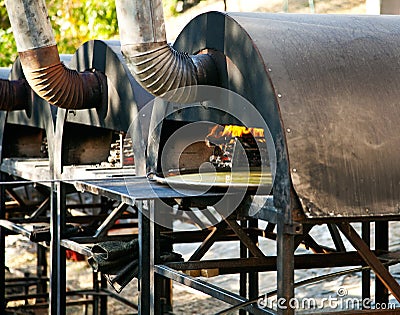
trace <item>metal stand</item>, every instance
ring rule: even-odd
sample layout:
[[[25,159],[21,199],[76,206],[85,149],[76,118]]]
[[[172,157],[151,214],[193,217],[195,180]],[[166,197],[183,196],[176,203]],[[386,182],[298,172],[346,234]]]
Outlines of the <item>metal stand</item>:
[[[371,277],[371,273],[370,270],[363,270],[362,273],[362,298],[363,300],[370,299],[371,295],[370,288]],[[361,230],[363,242],[364,241],[369,247],[370,245],[370,233],[371,231],[370,226],[370,222],[362,222],[362,232]]]
[[[294,245],[294,234],[289,232],[290,226],[284,223],[284,219],[278,217],[277,228],[277,296],[277,300],[282,302],[277,304],[277,313],[283,315],[289,315],[294,314],[294,309],[290,305],[290,301],[294,296],[294,261],[293,257],[295,248]]]
[[[61,233],[65,226],[65,207],[66,203],[65,188],[65,183],[58,182],[60,183],[53,183],[51,187],[51,218],[50,223],[51,237],[50,258],[51,256],[50,277],[50,315],[62,315],[66,314],[66,257],[65,248],[61,246]]]
[[[400,301],[400,285],[393,277],[385,267],[370,249],[369,247],[361,238],[350,224],[346,222],[339,224],[339,228],[346,237],[364,260],[370,266],[372,270],[374,270],[376,275],[384,285],[386,289],[388,289],[397,300]]]
[[[154,253],[151,249],[154,242],[153,234],[154,230],[154,226],[150,219],[149,215],[154,209],[154,203],[151,203],[150,208],[144,207],[144,203],[140,202],[138,205],[139,213],[138,215],[139,223],[139,286],[140,296],[138,314],[141,315],[151,315],[155,314],[154,309],[155,309],[154,292],[151,291],[154,289]]]
[[[375,224],[375,251],[377,255],[387,254],[389,250],[389,221],[376,221]],[[383,282],[376,276],[375,285],[375,303],[384,303],[387,305],[389,301],[389,293]]]

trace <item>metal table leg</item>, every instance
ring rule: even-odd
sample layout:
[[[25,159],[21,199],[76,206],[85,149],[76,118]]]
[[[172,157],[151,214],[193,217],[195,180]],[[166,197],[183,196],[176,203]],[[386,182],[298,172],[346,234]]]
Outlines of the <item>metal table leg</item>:
[[[38,282],[37,290],[39,294],[43,294],[47,293],[48,288],[47,287],[47,272],[48,268],[46,254],[46,248],[43,247],[38,244],[37,247],[37,275],[39,283]],[[39,300],[39,301],[44,302],[43,300]]]
[[[149,218],[149,210],[143,202],[139,202],[138,207],[139,212],[138,215],[139,233],[138,237],[139,243],[139,304],[138,315],[154,315],[154,275],[153,271],[154,267],[154,254],[151,253],[153,244],[152,238],[154,226]],[[154,208],[154,203],[150,203],[149,207]]]
[[[107,305],[108,299],[106,295],[104,295],[100,297],[100,314],[102,315],[106,315],[108,314],[107,309]],[[100,283],[101,289],[106,290],[107,288],[107,281],[101,274],[100,277]]]
[[[65,192],[65,184],[60,182],[51,185],[51,211],[50,224],[51,236],[50,255],[51,259],[50,274],[50,315],[66,315],[66,251],[61,245],[61,233],[62,229],[65,225],[65,203],[66,199]]]
[[[388,228],[389,230],[389,225],[388,221],[376,221],[375,224],[375,245],[376,255],[385,254],[389,251],[389,235]],[[389,293],[387,289],[383,283],[378,277],[376,277],[375,284],[375,303],[388,303],[389,299]]]
[[[239,293],[242,297],[246,298],[247,296],[247,273],[241,271],[240,276],[240,280],[239,278],[240,286]],[[248,254],[248,251],[246,246],[241,242],[240,243],[240,258],[247,258]],[[243,228],[247,228],[247,220],[242,220],[241,223],[241,227]],[[248,313],[244,310],[239,310],[239,315],[245,315]]]
[[[277,291],[278,289],[277,300],[278,314],[285,315],[294,315],[294,309],[290,307],[289,302],[294,296],[294,234],[288,232],[290,228],[284,221],[284,218],[278,218],[277,229]]]
[[[362,297],[363,301],[370,299],[371,295],[370,291],[370,287],[371,271],[369,270],[363,270],[362,273]],[[367,245],[370,246],[370,222],[362,222],[362,238]]]
[[[170,207],[161,200],[150,201],[151,207],[151,211],[150,216],[151,222],[154,226],[153,230],[154,232],[154,244],[153,248],[154,258],[154,265],[160,264],[161,262],[160,258],[162,251],[173,252],[172,240],[168,245],[165,240],[161,241],[161,231],[171,231],[171,227],[173,223],[170,213]],[[169,314],[172,310],[172,280],[166,278],[157,274],[154,274],[155,284],[154,282],[155,300],[155,304],[154,306],[156,314]]]
[[[248,278],[249,286],[249,299],[255,299],[259,294],[259,279],[258,272],[253,272],[249,273],[249,280]],[[258,220],[254,219],[250,219],[248,224],[250,229],[251,228],[258,228]],[[254,235],[251,237],[254,243],[258,246],[258,235]],[[249,252],[249,257],[253,257],[254,256],[250,253]]]

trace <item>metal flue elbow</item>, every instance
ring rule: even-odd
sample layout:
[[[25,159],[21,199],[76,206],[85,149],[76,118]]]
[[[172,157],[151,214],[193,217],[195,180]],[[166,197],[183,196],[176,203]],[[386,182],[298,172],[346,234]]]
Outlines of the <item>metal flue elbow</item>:
[[[190,55],[186,53],[177,51],[167,44],[166,38],[162,5],[161,0],[117,0],[116,4],[121,40],[121,50],[134,77],[143,87],[155,96],[165,97],[169,100],[175,102],[186,102],[191,100],[191,96],[181,88],[199,85],[215,85],[217,80],[217,73],[215,64],[211,56],[206,54],[200,55]]]
[[[79,72],[67,68],[60,60],[52,29],[44,0],[33,1],[25,0],[6,0],[5,2],[16,42],[21,63],[26,79],[33,90],[41,97],[50,103],[56,106],[68,109],[79,109],[96,107],[101,106],[102,94],[105,89],[107,83],[105,75],[98,71],[91,71]]]

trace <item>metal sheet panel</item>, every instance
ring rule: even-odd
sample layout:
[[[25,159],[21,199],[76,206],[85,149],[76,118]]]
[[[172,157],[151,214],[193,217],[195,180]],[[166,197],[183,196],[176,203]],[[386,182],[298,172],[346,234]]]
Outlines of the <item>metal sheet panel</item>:
[[[247,70],[236,61],[245,78],[251,80],[256,73],[259,82],[269,79],[272,85],[273,97],[277,98],[277,108],[272,110],[266,102],[264,110],[270,113],[279,112],[283,138],[287,149],[292,184],[308,217],[350,217],[398,215],[400,211],[400,165],[397,160],[400,155],[400,89],[400,18],[392,16],[353,16],[238,13],[225,16],[225,29],[210,35],[215,38],[224,33],[225,43],[224,52],[230,58],[246,64],[251,70]],[[245,94],[265,93],[261,84],[255,81],[251,91],[246,90]],[[277,123],[270,120],[280,120],[275,115],[267,119],[273,131]],[[213,17],[212,13],[204,18],[210,24]],[[278,167],[278,172],[286,171]],[[277,181],[282,180],[277,173]],[[252,47],[247,46],[251,39]],[[249,49],[257,53],[248,53]],[[245,41],[237,40],[244,37]]]
[[[212,191],[202,193],[201,191],[188,187],[177,189],[172,188],[167,185],[163,185],[151,180],[146,177],[136,176],[137,177],[112,178],[93,180],[76,181],[74,184],[78,191],[85,191],[101,195],[107,196],[111,198],[125,202],[131,205],[135,205],[135,201],[142,200],[167,199],[176,198],[199,197],[200,192],[201,198],[214,197],[220,197],[224,196],[224,192]]]

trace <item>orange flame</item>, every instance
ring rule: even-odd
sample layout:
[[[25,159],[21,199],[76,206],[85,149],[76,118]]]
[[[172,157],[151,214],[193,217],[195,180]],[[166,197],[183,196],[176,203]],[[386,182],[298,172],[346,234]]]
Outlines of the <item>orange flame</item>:
[[[221,138],[224,137],[228,138],[241,137],[244,135],[251,134],[256,138],[264,137],[264,129],[260,128],[247,128],[243,126],[231,125],[227,125],[223,126],[219,125],[217,125],[212,128],[207,136],[207,138],[211,137],[215,139]]]

